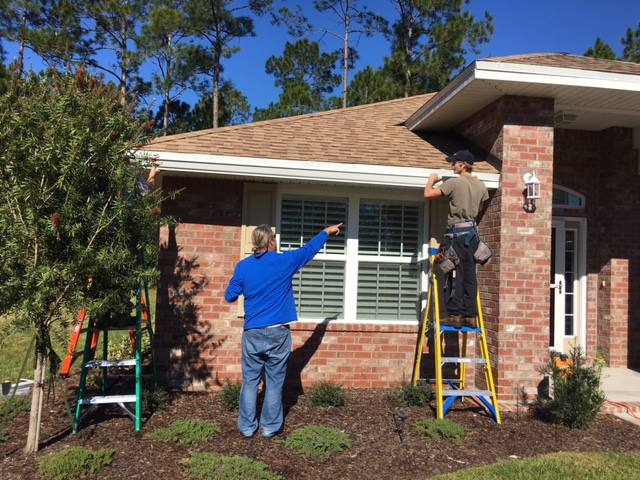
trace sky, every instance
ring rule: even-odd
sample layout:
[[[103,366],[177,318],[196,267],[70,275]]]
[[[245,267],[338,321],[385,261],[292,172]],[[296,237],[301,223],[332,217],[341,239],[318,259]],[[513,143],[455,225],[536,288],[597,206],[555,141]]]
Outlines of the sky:
[[[613,48],[618,56],[622,53],[621,39],[629,27],[636,29],[640,23],[640,0],[538,0],[534,2],[521,0],[472,0],[467,8],[478,18],[482,18],[485,10],[490,12],[494,19],[494,33],[489,42],[480,46],[480,54],[468,56],[467,63],[480,58],[528,53],[559,52],[581,55],[600,37]],[[286,41],[296,41],[286,33],[285,27],[273,26],[267,18],[258,18],[255,23],[256,37],[238,40],[237,45],[241,50],[226,62],[224,74],[247,96],[252,107],[264,107],[277,99],[279,91],[273,84],[273,77],[265,73],[264,64],[271,55],[281,55]],[[353,38],[360,57],[351,75],[368,65],[379,68],[389,51],[389,42],[380,34],[370,37]],[[298,3],[302,4],[313,23],[328,28],[338,28],[329,14],[319,14],[311,9],[311,0],[283,0],[284,5],[292,6]],[[398,16],[390,0],[370,0],[365,3],[370,9],[392,21]],[[321,42],[322,51],[332,51],[342,47],[337,40],[326,35]],[[11,60],[15,54],[15,46],[7,46],[7,60]],[[191,103],[197,98],[193,94],[187,94],[182,99]],[[40,67],[40,61],[31,58],[31,65],[37,71]],[[320,40],[319,35],[308,35],[310,40]]]

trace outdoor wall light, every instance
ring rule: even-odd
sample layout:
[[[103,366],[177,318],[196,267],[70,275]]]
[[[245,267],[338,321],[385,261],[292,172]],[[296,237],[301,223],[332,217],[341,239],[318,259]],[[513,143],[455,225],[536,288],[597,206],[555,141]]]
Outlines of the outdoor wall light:
[[[535,201],[536,199],[540,198],[540,181],[535,174],[535,172],[531,173],[527,173],[523,176],[523,180],[525,184],[525,191],[523,192],[525,197],[525,202],[523,207],[526,212],[531,213],[535,212],[536,208]]]

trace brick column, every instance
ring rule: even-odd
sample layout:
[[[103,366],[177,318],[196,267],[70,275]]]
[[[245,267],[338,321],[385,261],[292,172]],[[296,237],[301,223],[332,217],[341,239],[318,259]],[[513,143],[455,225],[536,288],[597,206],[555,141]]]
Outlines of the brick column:
[[[482,295],[488,299],[485,307],[492,360],[495,366],[498,392],[502,400],[514,400],[522,388],[529,394],[535,394],[539,378],[538,370],[548,359],[550,298],[549,288],[551,239],[553,168],[553,100],[524,97],[503,97],[458,126],[455,130],[489,153],[488,161],[494,162],[501,171],[501,186],[492,199],[490,209],[480,223],[481,227],[496,255],[494,266],[479,274]],[[536,201],[537,209],[533,214],[523,211],[523,175],[533,170],[541,181],[541,198]]]

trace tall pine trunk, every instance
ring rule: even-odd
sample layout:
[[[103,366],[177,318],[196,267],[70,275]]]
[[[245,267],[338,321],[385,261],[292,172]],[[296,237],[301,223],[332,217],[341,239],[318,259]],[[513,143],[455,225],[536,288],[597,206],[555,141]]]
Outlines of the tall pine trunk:
[[[127,43],[128,37],[126,33],[126,19],[123,19],[121,25],[121,29],[123,36],[121,46],[121,63],[120,84],[119,88],[120,92],[120,103],[123,109],[126,108],[127,100],[126,101],[127,89],[127,75],[128,69],[127,60]]]
[[[216,55],[214,68],[213,83],[212,111],[212,128],[218,128],[219,106],[219,100],[220,78],[220,58]]]
[[[348,80],[348,71],[349,49],[349,38],[350,22],[349,1],[347,0],[346,4],[345,13],[346,11],[344,25],[345,27],[343,39],[343,89],[342,108],[347,108]]]
[[[46,348],[43,341],[37,337],[36,342],[36,363],[34,373],[34,382],[32,391],[32,395],[27,442],[23,452],[28,454],[37,452],[39,447],[41,418],[44,398],[44,386],[46,375]]]

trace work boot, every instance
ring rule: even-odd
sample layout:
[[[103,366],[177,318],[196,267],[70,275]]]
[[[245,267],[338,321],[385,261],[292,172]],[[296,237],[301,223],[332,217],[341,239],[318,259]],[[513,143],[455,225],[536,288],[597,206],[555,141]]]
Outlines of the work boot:
[[[463,318],[462,316],[458,314],[459,315],[449,315],[447,319],[444,320],[443,324],[447,326],[458,328],[462,326],[463,322]]]

